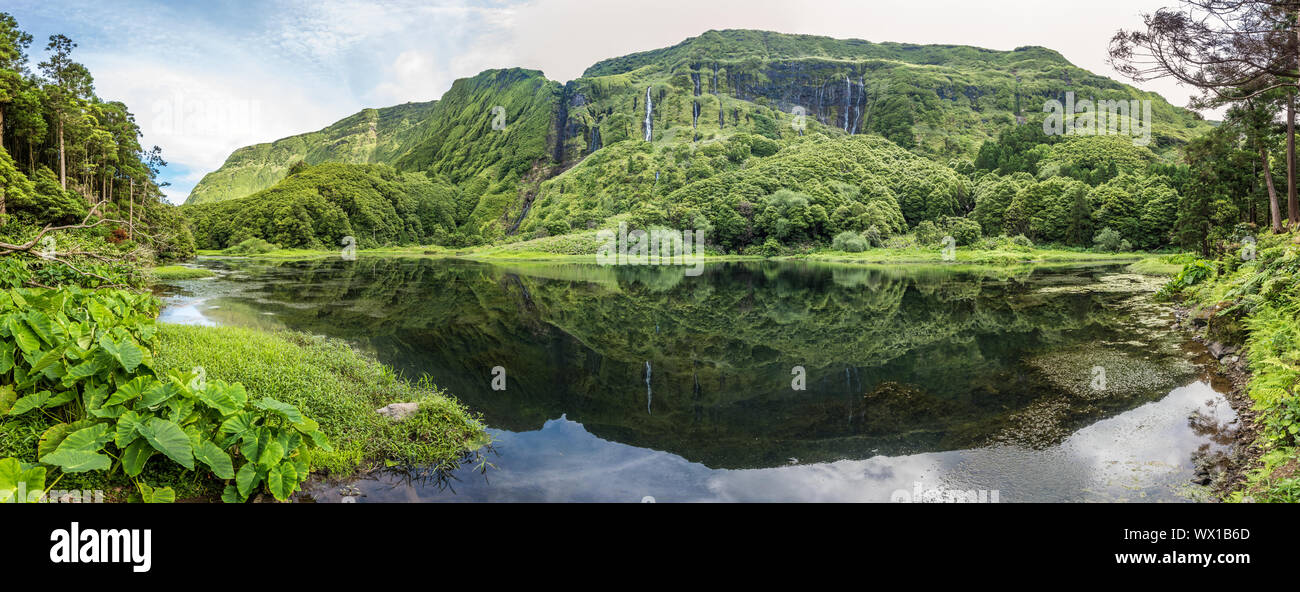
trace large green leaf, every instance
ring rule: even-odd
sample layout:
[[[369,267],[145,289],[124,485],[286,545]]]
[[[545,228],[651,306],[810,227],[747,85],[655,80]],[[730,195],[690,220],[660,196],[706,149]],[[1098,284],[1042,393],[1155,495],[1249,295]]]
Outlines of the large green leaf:
[[[143,351],[128,339],[117,342],[109,334],[103,334],[99,341],[100,347],[122,366],[128,372],[133,372],[143,359]]]
[[[14,339],[23,352],[34,353],[40,350],[40,342],[36,335],[21,319],[16,316],[11,316],[9,319],[9,328]]]
[[[195,450],[195,457],[201,462],[209,466],[217,477],[223,479],[234,479],[235,474],[231,457],[224,451],[209,440],[203,438]]]
[[[50,427],[43,433],[39,439],[37,448],[38,458],[42,457],[55,451],[58,447],[70,434],[79,429],[83,429],[90,424],[86,421],[75,423],[60,423]]]
[[[286,501],[295,489],[297,484],[294,475],[294,469],[290,463],[285,463],[269,468],[266,479],[268,489],[277,500]],[[288,473],[286,475],[286,466]]]
[[[25,396],[15,402],[7,414],[11,416],[16,416],[41,407],[50,399],[51,395],[50,391],[42,391]]]
[[[145,422],[137,424],[136,430],[157,450],[179,464],[190,470],[194,470],[194,460],[193,451],[190,439],[181,428],[174,423],[158,417],[154,417]]]
[[[65,473],[82,472],[108,469],[111,465],[111,458],[99,452],[111,438],[108,424],[101,423],[72,432],[66,437],[53,452],[40,457],[40,462],[60,467]]]
[[[156,452],[146,439],[137,439],[125,448],[122,452],[120,458],[123,468],[127,475],[134,477],[139,475],[147,462]]]
[[[246,462],[238,471],[236,475],[236,482],[238,491],[241,497],[246,498],[254,491],[261,479],[253,462]]]
[[[46,468],[38,465],[26,465],[14,458],[0,459],[0,503],[7,503],[13,501],[24,503],[31,501],[37,501],[45,488]],[[16,499],[20,491],[25,495],[27,499]]]
[[[13,385],[0,385],[0,415],[7,414],[12,408],[17,399],[17,395],[12,386]]]
[[[61,360],[66,345],[62,345],[45,352],[41,356],[32,366],[31,372],[39,372],[44,370],[51,365]]]
[[[47,343],[52,345],[55,341],[54,335],[55,327],[54,323],[42,312],[38,310],[30,310],[26,315],[26,323],[38,337]]]
[[[268,469],[277,464],[283,459],[285,452],[284,447],[278,442],[273,440],[269,442],[264,446],[258,459],[259,466]]]
[[[254,429],[256,418],[249,413],[241,413],[230,417],[223,421],[220,428],[220,432],[224,434],[229,434],[236,437],[240,437],[244,434]]]
[[[139,489],[141,494],[142,502],[151,504],[154,503],[174,503],[176,498],[175,493],[172,487],[152,487],[144,483],[139,483]]]
[[[76,382],[95,375],[104,369],[102,364],[97,358],[92,358],[69,368],[67,374],[64,379],[64,384],[69,386]]]
[[[134,400],[141,397],[150,384],[156,382],[155,378],[147,376],[141,376],[133,379],[124,384],[120,385],[117,389],[104,405],[108,406],[122,404]]]
[[[144,416],[132,410],[125,412],[117,418],[114,435],[114,444],[120,449],[125,448],[131,443],[137,440],[139,436],[137,428],[139,423],[145,420]]]
[[[242,410],[246,403],[246,394],[243,400],[239,399],[234,389],[225,384],[215,381],[207,384],[204,389],[196,389],[194,393],[197,399],[206,405],[220,412],[222,416],[228,416]],[[242,384],[238,390],[242,391]]]
[[[148,407],[152,408],[165,402],[183,391],[183,387],[171,380],[158,382],[148,387],[143,394],[138,406]]]
[[[265,396],[254,404],[257,408],[270,411],[284,418],[292,424],[299,424],[303,422],[303,417],[297,407],[276,400]]]
[[[43,405],[44,408],[53,409],[71,402],[76,399],[79,393],[75,390],[69,389],[52,395]]]

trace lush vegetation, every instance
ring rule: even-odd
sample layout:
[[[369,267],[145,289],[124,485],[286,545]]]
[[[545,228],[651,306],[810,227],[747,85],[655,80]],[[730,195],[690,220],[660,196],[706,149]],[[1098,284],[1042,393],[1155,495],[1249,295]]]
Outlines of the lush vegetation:
[[[0,12],[0,255],[15,251],[4,244],[38,226],[75,225],[93,213],[95,219],[116,221],[105,230],[120,230],[110,239],[128,250],[138,246],[159,257],[182,258],[193,254],[193,243],[184,220],[164,201],[155,177],[164,163],[158,146],[145,151],[139,143],[140,131],[133,115],[123,103],[100,99],[94,92],[94,78],[84,66],[72,60],[76,43],[61,35],[52,35],[45,47],[46,57],[33,72],[28,53],[33,40],[10,15]]]
[[[674,47],[605,61],[591,67],[582,78],[562,86],[528,70],[492,70],[458,82],[434,105],[407,108],[385,128],[382,110],[355,115],[323,131],[239,150],[192,193],[189,204],[243,198],[287,176],[296,162],[389,163],[401,174],[424,173],[455,205],[451,215],[403,232],[381,232],[374,239],[378,245],[418,242],[459,247],[575,233],[615,224],[621,214],[635,225],[709,229],[717,246],[730,253],[830,243],[844,231],[888,237],[927,221],[966,217],[981,204],[975,195],[984,180],[989,198],[976,217],[983,235],[1024,234],[1035,241],[1087,246],[1098,231],[1111,226],[1138,249],[1167,245],[1179,187],[1152,170],[1176,157],[1179,148],[1210,126],[1155,96],[1078,69],[1051,50],[1035,47],[1000,53],[968,47],[881,44],[752,31],[711,31]],[[1059,88],[1063,76],[1080,96],[1114,100],[1147,99],[1153,101],[1153,149],[1134,146],[1128,137],[1062,139],[1044,135],[1035,117],[1045,100],[1062,98]],[[246,201],[248,235],[226,241],[221,230],[198,237],[201,248],[224,248],[252,235],[291,249],[336,244],[335,214],[327,215],[307,206],[285,207],[286,194],[302,192],[302,183]],[[1042,183],[1059,176],[1082,185],[1052,184],[1027,191],[1019,204],[1000,178],[1024,172]],[[191,208],[199,235],[221,216]],[[1051,210],[1043,219],[1032,219],[1036,207]],[[843,167],[817,161],[825,153]],[[804,108],[807,117],[794,117],[794,107]],[[345,206],[343,216],[359,214]]]
[[[1231,344],[1242,344],[1252,377],[1247,389],[1262,428],[1257,443],[1265,452],[1244,487],[1234,495],[1239,500],[1246,496],[1262,501],[1300,502],[1300,400],[1296,395],[1296,386],[1300,381],[1300,326],[1295,322],[1300,313],[1300,291],[1296,280],[1300,277],[1300,243],[1293,234],[1269,235],[1257,245],[1257,251],[1230,250],[1217,260],[1199,259],[1189,263],[1170,283],[1164,293],[1183,297],[1193,308],[1193,318],[1205,319],[1204,331],[1208,339]]]
[[[231,154],[221,168],[208,174],[196,185],[186,203],[200,204],[244,197],[266,189],[288,176],[295,164],[302,163],[312,165],[330,162],[356,164],[391,163],[421,140],[424,124],[429,118],[436,102],[408,103],[380,109],[366,109],[331,125],[323,130],[281,139],[274,142],[240,148]]]
[[[290,248],[343,248],[349,245],[362,248],[390,245],[444,243],[451,242],[456,228],[455,189],[444,183],[437,183],[418,173],[400,174],[387,165],[359,165],[328,163],[303,168],[271,188],[244,198],[184,207],[194,227],[196,244],[201,249],[233,249],[231,254],[255,254],[268,250],[267,242]],[[353,237],[349,244],[344,237]]]

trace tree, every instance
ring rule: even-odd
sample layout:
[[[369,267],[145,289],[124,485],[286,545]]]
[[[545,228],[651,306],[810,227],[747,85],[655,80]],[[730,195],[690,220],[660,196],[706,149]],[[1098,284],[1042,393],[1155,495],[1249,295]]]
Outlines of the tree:
[[[55,116],[56,132],[58,140],[60,185],[63,189],[67,190],[67,177],[65,135],[65,128],[71,113],[80,111],[80,101],[92,93],[93,83],[89,72],[80,64],[73,62],[70,57],[72,51],[77,45],[64,35],[58,34],[50,36],[46,49],[51,53],[47,60],[39,64],[42,73],[49,82],[46,89],[49,105]]]
[[[1271,227],[1274,233],[1283,232],[1283,226],[1278,196],[1274,186],[1268,147],[1266,139],[1270,132],[1270,128],[1277,115],[1277,109],[1267,101],[1268,95],[1262,95],[1241,102],[1228,110],[1225,119],[1225,125],[1238,127],[1258,154],[1260,162],[1262,175],[1266,185],[1269,201]],[[1291,99],[1290,94],[1281,95],[1289,104]],[[1290,171],[1288,175],[1294,175],[1294,171]],[[1288,166],[1294,166],[1292,161]]]
[[[20,30],[15,19],[7,13],[0,12],[0,147],[4,146],[4,123],[6,106],[13,103],[21,92],[23,85],[23,73],[26,68],[27,58],[26,51],[32,40],[31,35]]]
[[[1294,95],[1300,87],[1300,0],[1182,0],[1180,8],[1164,8],[1144,16],[1145,31],[1118,31],[1111,42],[1110,61],[1120,72],[1139,82],[1155,78],[1170,77],[1201,90],[1202,96],[1192,102],[1195,107],[1217,102],[1243,102],[1280,89],[1286,92],[1288,218],[1291,225],[1300,224],[1300,205],[1297,201]]]

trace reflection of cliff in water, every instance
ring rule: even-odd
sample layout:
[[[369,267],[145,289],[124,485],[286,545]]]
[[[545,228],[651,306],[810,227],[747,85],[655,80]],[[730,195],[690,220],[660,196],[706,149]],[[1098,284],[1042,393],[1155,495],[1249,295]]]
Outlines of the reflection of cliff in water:
[[[766,263],[712,265],[700,278],[684,278],[680,268],[604,268],[587,265],[523,265],[503,267],[441,260],[364,258],[358,261],[299,262],[241,270],[267,283],[240,298],[274,314],[289,327],[355,340],[410,376],[428,373],[495,427],[515,431],[538,430],[546,420],[565,415],[604,439],[671,452],[712,467],[743,468],[853,458],[967,448],[1005,440],[1007,430],[1044,430],[1042,436],[1009,440],[1048,446],[1082,426],[1163,395],[1172,384],[1114,396],[1084,397],[1064,393],[1025,360],[1045,352],[1103,347],[1152,364],[1170,365],[1153,344],[1131,342],[1132,315],[1122,305],[1133,293],[1040,288],[1089,285],[1104,273],[1099,269],[1005,273],[1005,277],[967,273]],[[490,389],[491,367],[507,369],[508,389],[501,393]],[[805,367],[807,391],[791,389],[795,365]],[[1049,419],[1034,414],[1050,399]],[[647,363],[654,397],[647,397]]]

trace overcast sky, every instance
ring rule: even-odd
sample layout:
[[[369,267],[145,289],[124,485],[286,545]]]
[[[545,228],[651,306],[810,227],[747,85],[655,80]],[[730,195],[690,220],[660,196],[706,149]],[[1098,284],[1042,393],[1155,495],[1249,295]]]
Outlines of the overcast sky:
[[[588,65],[605,58],[671,45],[710,29],[747,28],[882,41],[961,44],[1004,50],[1026,45],[1050,46],[1079,67],[1121,79],[1106,63],[1107,42],[1117,29],[1140,26],[1142,13],[1178,3],[1174,0],[1094,0],[1082,3],[1035,0],[924,0],[909,2],[873,0],[768,1],[762,0],[302,0],[175,2],[148,0],[8,0],[5,7],[33,37],[33,63],[44,58],[46,37],[61,32],[79,44],[73,57],[91,68],[99,97],[126,102],[141,125],[145,146],[160,145],[169,164],[163,175],[170,200],[180,203],[203,175],[220,166],[232,149],[321,128],[361,109],[438,98],[455,80],[491,68],[517,66],[543,70],[551,79],[565,81],[578,77]],[[1138,85],[1184,106],[1191,92],[1165,80]],[[190,116],[197,107],[222,117],[204,119]]]

